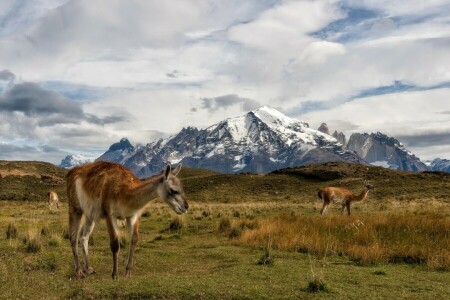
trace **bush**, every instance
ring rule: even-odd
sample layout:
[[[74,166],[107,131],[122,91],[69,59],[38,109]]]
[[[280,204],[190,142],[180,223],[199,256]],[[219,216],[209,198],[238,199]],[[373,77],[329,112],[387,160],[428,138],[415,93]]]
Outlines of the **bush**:
[[[9,239],[16,239],[18,235],[18,231],[17,227],[13,224],[9,224],[7,228],[6,234],[6,238]]]
[[[49,227],[48,229],[47,225],[46,225],[42,227],[41,231],[41,235],[43,236],[47,236],[49,233]]]
[[[39,235],[32,231],[29,231],[25,237],[24,236],[23,243],[25,244],[25,248],[27,252],[32,253],[36,253],[40,251],[41,251],[42,245],[42,243]]]
[[[235,238],[237,238],[241,236],[242,230],[240,228],[234,227],[230,229],[229,237],[230,239]]]
[[[181,217],[176,216],[171,222],[169,225],[169,230],[179,230],[183,228],[184,226],[183,221]]]
[[[220,221],[218,229],[220,232],[224,232],[230,229],[231,225],[231,223],[229,219],[230,218],[222,218]]]
[[[272,249],[272,244],[271,242],[267,242],[269,243],[264,247],[262,256],[260,258],[257,263],[258,265],[262,265],[267,266],[273,265],[274,261],[273,262]]]
[[[320,279],[316,278],[312,279],[314,280],[309,281],[307,287],[307,291],[312,292],[317,292],[328,291],[328,290],[324,281]]]
[[[60,236],[56,234],[52,234],[49,239],[48,244],[49,246],[58,247],[61,245],[61,238]]]

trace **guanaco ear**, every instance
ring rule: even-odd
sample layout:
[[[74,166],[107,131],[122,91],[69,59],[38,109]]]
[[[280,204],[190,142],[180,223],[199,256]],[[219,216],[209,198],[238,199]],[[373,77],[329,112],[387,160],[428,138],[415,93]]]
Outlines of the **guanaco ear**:
[[[172,172],[173,175],[176,176],[178,175],[181,169],[182,165],[181,162]]]
[[[167,179],[171,171],[171,167],[170,164],[167,164],[164,174],[165,179]]]

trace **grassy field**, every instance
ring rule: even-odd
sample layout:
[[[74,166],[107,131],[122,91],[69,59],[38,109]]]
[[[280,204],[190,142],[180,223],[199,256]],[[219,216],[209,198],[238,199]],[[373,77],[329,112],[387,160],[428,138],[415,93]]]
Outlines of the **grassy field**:
[[[417,174],[346,164],[325,164],[285,170],[265,176],[251,174],[227,175],[201,170],[184,169],[181,174],[191,205],[189,212],[178,218],[159,200],[153,200],[142,219],[132,278],[120,277],[118,281],[111,280],[112,261],[105,222],[100,222],[95,228],[90,248],[91,261],[97,273],[80,280],[73,280],[72,254],[67,236],[67,204],[63,202],[59,210],[49,211],[44,199],[47,189],[56,189],[64,200],[64,171],[46,164],[0,162],[0,185],[4,190],[0,191],[0,299],[91,299],[104,298],[127,299],[331,299],[449,299],[450,203],[447,193],[450,187],[450,175],[426,173]],[[319,215],[321,204],[316,197],[317,188],[324,186],[343,186],[359,192],[363,179],[369,179],[376,187],[365,202],[353,204],[353,217],[339,216],[339,206],[331,207],[324,218]],[[119,263],[120,273],[124,274],[128,248],[126,230],[122,228],[123,235]]]

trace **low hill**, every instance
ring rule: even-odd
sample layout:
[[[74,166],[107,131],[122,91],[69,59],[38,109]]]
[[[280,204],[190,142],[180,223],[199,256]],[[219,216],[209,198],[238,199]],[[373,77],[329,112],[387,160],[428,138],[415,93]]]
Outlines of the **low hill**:
[[[224,174],[202,169],[183,168],[180,175],[190,202],[219,202],[223,203],[287,201],[300,203],[318,200],[316,194],[319,187],[330,186],[344,187],[359,193],[365,179],[370,180],[375,187],[374,191],[370,193],[369,199],[378,200],[390,199],[405,201],[421,199],[433,199],[441,201],[449,201],[447,192],[450,188],[450,173],[426,172],[419,173],[391,170],[380,167],[369,166],[347,163],[323,163],[278,170],[266,175],[262,175],[250,173],[240,174]],[[0,200],[46,201],[46,195],[49,190],[54,190],[59,194],[62,201],[66,201],[65,182],[66,170],[45,162],[13,161],[0,161]]]
[[[46,200],[48,190],[53,190],[57,192],[62,200],[66,199],[65,194],[65,178],[67,170],[61,169],[50,163],[33,161],[0,161],[0,200],[7,200],[42,201]]]

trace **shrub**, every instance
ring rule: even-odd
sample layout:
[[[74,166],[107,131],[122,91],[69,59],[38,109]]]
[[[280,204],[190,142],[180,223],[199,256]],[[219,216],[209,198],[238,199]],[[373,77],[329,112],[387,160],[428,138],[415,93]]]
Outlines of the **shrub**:
[[[308,282],[307,289],[307,291],[311,292],[315,292],[328,291],[328,290],[324,281],[316,278]]]
[[[40,239],[40,236],[33,231],[29,231],[25,237],[24,236],[23,243],[25,244],[25,248],[27,252],[32,253],[36,253],[40,251],[42,247],[42,243]]]
[[[41,232],[40,232],[42,236],[47,236],[49,233],[49,229],[47,225],[44,225],[41,230]]]
[[[218,229],[220,232],[224,232],[230,229],[231,225],[230,219],[228,218],[222,218],[220,221]]]
[[[232,227],[229,233],[229,237],[230,239],[235,238],[237,238],[241,236],[242,231],[241,229],[237,227],[233,227],[233,229]]]
[[[260,258],[257,263],[258,265],[262,265],[267,266],[273,265],[274,261],[273,262],[272,249],[272,243],[270,240],[265,247],[264,247],[262,256]]]
[[[309,256],[311,277],[306,288],[308,292],[327,292],[328,290],[324,278],[325,256],[324,257],[322,262],[322,266],[319,272],[316,271],[315,263],[315,259],[311,261],[311,257],[308,255]]]
[[[56,234],[52,234],[50,237],[48,242],[49,246],[58,247],[61,245],[61,238],[60,236]]]
[[[9,224],[7,228],[6,234],[6,238],[9,239],[13,239],[17,238],[18,234],[18,230],[16,226],[13,224]]]
[[[178,216],[176,216],[171,222],[169,225],[169,230],[179,230],[183,228],[184,226],[182,218]]]

